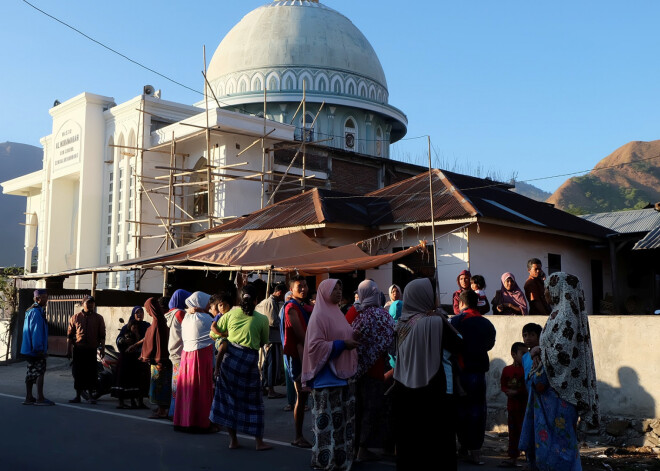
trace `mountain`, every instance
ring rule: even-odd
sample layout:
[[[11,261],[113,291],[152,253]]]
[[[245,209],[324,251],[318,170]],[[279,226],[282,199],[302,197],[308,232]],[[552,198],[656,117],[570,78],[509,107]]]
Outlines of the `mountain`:
[[[548,197],[552,194],[530,184],[524,182],[516,181],[513,191],[529,198],[533,199],[537,201],[546,201]]]
[[[13,265],[22,266],[24,262],[24,241],[25,227],[19,224],[25,222],[26,198],[12,195],[6,195],[0,192],[0,219],[3,223],[2,228],[2,236],[0,240],[0,267]],[[10,142],[0,143],[0,181],[5,181],[39,170],[42,166],[43,152],[41,148],[30,145]]]
[[[547,200],[559,208],[574,214],[582,214],[644,208],[649,203],[660,202],[660,140],[650,141],[632,141],[619,148],[599,162],[587,175],[571,178],[562,184]]]

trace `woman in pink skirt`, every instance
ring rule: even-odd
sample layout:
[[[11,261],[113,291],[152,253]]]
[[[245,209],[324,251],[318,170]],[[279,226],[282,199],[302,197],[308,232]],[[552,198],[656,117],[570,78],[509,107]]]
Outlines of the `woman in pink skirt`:
[[[183,342],[183,348],[177,381],[177,395],[173,421],[175,430],[196,433],[203,433],[214,432],[218,430],[217,426],[211,424],[209,417],[213,396],[212,384],[213,364],[213,341],[209,335],[213,318],[207,313],[210,295],[198,291],[186,299],[187,312],[181,324],[181,335]]]

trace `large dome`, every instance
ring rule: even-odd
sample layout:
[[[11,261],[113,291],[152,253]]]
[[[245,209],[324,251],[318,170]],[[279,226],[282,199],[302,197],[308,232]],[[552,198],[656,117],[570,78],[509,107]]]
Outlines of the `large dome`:
[[[294,0],[273,2],[256,9],[246,15],[225,37],[218,47],[210,63],[207,74],[210,81],[234,73],[266,68],[299,67],[325,69],[340,72],[348,72],[373,81],[386,88],[386,78],[379,60],[371,44],[350,20],[336,11],[318,2]]]
[[[371,44],[355,25],[342,14],[316,1],[310,0],[272,1],[250,12],[229,31],[217,48],[210,62],[207,72],[208,81],[221,106],[257,114],[263,107],[265,88],[269,104],[281,103],[284,110],[287,103],[300,103],[305,89],[306,102],[311,106],[325,102],[333,117],[336,110],[342,124],[326,125],[328,134],[337,133],[343,135],[343,124],[351,117],[360,120],[359,126],[373,126],[373,132],[377,134],[377,125],[384,125],[381,134],[387,142],[394,142],[406,134],[407,119],[401,111],[389,105],[387,83],[381,64]],[[271,110],[269,118],[283,121],[289,110],[276,117]],[[365,140],[361,148],[374,147]],[[365,130],[362,139],[371,139]]]

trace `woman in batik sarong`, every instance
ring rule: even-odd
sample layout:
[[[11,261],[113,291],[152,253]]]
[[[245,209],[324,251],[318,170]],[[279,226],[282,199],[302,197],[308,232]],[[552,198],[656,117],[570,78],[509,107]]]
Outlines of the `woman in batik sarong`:
[[[237,437],[238,431],[255,437],[257,451],[270,450],[272,447],[263,441],[264,429],[264,405],[258,364],[259,349],[269,341],[269,322],[267,317],[255,311],[257,292],[253,285],[249,284],[242,288],[240,305],[221,316],[217,323],[217,329],[221,335],[226,335],[227,349],[223,356],[216,382],[215,394],[211,410],[210,419],[213,423],[227,427],[230,438],[229,449],[235,449],[240,447]]]
[[[551,306],[552,311],[541,334],[539,346],[532,349],[531,354],[535,365],[530,373],[532,384],[520,440],[520,449],[525,451],[531,468],[543,471],[557,470],[568,471],[582,470],[577,439],[577,427],[578,417],[589,427],[597,427],[599,419],[597,386],[589,326],[581,283],[577,277],[563,272],[558,272],[549,276],[546,282],[546,297]]]
[[[346,319],[353,327],[355,338],[359,340],[358,355],[358,368],[356,376],[356,439],[358,446],[357,461],[369,461],[379,458],[370,448],[383,448],[383,433],[385,425],[384,377],[385,373],[386,354],[393,341],[395,323],[389,312],[380,306],[381,291],[373,280],[364,280],[359,285],[357,290],[360,302],[359,309],[348,311]]]
[[[302,362],[302,381],[304,386],[312,389],[313,405],[312,409],[314,441],[313,441],[311,465],[314,469],[334,470],[350,470],[354,459],[355,402],[353,377],[357,370],[358,361],[356,348],[359,344],[353,337],[353,331],[339,307],[342,296],[342,283],[336,279],[326,279],[319,284],[317,298],[307,329]]]
[[[173,421],[175,430],[196,433],[205,433],[218,431],[218,427],[211,424],[209,420],[209,414],[213,398],[212,382],[214,345],[209,333],[213,319],[208,312],[208,307],[210,295],[197,291],[186,299],[187,312],[181,324],[181,335],[183,343],[183,349],[177,381],[177,396]]]
[[[151,372],[149,397],[151,402],[157,406],[157,411],[149,418],[158,419],[167,419],[171,400],[171,390],[172,364],[169,358],[168,346],[169,330],[165,316],[156,298],[149,298],[144,306],[145,311],[152,317],[152,323],[146,331],[142,349],[141,360],[149,364]]]

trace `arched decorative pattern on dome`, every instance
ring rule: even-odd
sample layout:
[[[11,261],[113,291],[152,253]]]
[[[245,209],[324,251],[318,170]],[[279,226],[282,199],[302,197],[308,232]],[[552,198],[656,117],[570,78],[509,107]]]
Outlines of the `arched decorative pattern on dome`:
[[[367,97],[367,90],[366,86],[362,80],[359,84],[359,96],[365,98]]]
[[[375,101],[376,99],[376,95],[375,86],[371,85],[369,89],[369,97],[370,99]]]
[[[331,88],[332,92],[339,94],[342,94],[344,89],[343,85],[343,81],[339,75],[334,75],[331,80]]]
[[[357,121],[351,116],[345,120],[344,125],[344,149],[348,151],[357,151],[358,141],[358,134]]]
[[[287,71],[284,75],[282,81],[282,89],[285,90],[293,90],[295,89],[296,79],[295,74],[291,71]]]
[[[317,91],[324,92],[328,90],[328,79],[326,74],[321,72],[317,75],[316,80],[315,88]]]
[[[350,95],[356,95],[357,85],[354,79],[349,77],[346,81],[346,85],[345,89],[347,94]]]
[[[252,77],[251,86],[251,91],[253,91],[258,92],[263,91],[263,83],[264,83],[262,74],[258,73]]]
[[[247,76],[242,76],[239,80],[238,92],[241,93],[245,93],[247,92],[249,87],[248,82],[248,80]]]
[[[216,96],[224,96],[225,94],[225,90],[224,85],[223,83],[219,83],[216,92]]]
[[[231,95],[237,90],[236,85],[236,80],[232,77],[227,81],[226,88],[226,93],[227,95]]]
[[[314,85],[314,81],[310,73],[305,71],[300,76],[298,82],[298,89],[303,90],[303,88],[305,88],[307,91],[315,89]],[[303,82],[305,82],[305,86],[303,87]]]
[[[269,91],[276,91],[280,90],[280,78],[278,73],[276,72],[271,72],[267,77],[267,86]]]

